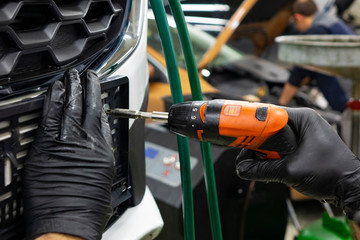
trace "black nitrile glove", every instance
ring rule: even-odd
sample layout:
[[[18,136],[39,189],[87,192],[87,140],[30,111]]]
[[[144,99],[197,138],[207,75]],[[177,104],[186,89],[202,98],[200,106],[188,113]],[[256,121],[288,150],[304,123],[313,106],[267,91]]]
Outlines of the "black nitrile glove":
[[[330,125],[319,115],[314,110],[303,108],[293,109],[289,108],[285,108],[289,115],[289,124],[298,137],[299,141],[297,150],[293,153],[281,159],[262,160],[257,158],[253,152],[248,150],[242,150],[237,159],[237,173],[240,178],[251,180],[270,182],[280,182],[291,186],[300,192],[316,199],[329,201],[331,203],[344,209],[350,219],[360,206],[360,161],[349,149]]]
[[[49,91],[45,100],[42,118],[36,137],[24,166],[24,181],[23,185],[24,195],[25,215],[28,239],[33,239],[45,233],[62,233],[77,236],[89,240],[101,239],[102,233],[112,211],[110,201],[111,189],[114,173],[113,153],[109,144],[111,138],[109,125],[102,109],[99,80],[94,72],[89,71],[80,79],[77,71],[73,69],[65,74],[65,85],[61,82],[55,82]]]

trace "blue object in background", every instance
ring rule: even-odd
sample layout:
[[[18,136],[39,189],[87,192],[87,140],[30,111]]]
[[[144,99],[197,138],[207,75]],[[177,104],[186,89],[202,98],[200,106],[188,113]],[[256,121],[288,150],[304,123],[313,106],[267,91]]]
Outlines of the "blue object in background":
[[[145,149],[145,156],[152,159],[155,158],[159,151],[153,148],[149,147]]]

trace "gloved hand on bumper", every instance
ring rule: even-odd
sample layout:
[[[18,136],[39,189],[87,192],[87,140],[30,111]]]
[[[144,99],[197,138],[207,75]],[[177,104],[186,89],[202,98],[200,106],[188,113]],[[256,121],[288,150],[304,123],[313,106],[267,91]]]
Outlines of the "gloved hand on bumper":
[[[360,202],[360,161],[349,149],[330,125],[319,115],[313,110],[304,108],[298,109],[285,108],[289,115],[289,121],[288,123],[298,137],[298,147],[295,152],[281,159],[262,160],[257,158],[253,151],[246,150],[242,150],[237,159],[237,164],[236,168],[238,176],[242,179],[270,182],[277,182],[286,184],[291,186],[300,192],[316,199],[325,200],[343,209],[351,219],[355,212],[359,210]]]
[[[88,70],[80,80],[77,70],[72,69],[65,74],[65,83],[59,81],[55,82],[49,91],[44,103],[42,119],[39,125],[36,137],[24,166],[24,204],[27,235],[27,239],[33,239],[45,233],[62,233],[76,236],[86,239],[101,239],[102,232],[112,212],[110,201],[111,189],[114,173],[114,160],[111,148],[111,134],[105,113],[102,109],[99,80],[94,72]]]

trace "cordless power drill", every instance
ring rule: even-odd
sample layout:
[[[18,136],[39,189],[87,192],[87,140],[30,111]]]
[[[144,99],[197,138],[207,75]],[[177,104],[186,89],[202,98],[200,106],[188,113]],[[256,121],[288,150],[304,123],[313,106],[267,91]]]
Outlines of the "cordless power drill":
[[[215,144],[250,149],[256,151],[260,157],[267,159],[274,159],[282,157],[295,151],[297,144],[297,139],[294,133],[288,124],[288,114],[284,109],[275,105],[242,101],[218,100],[212,100],[210,101],[192,101],[175,104],[171,106],[168,113],[164,112],[146,112],[134,111],[126,109],[107,109],[107,113],[118,117],[129,118],[147,118],[159,121],[167,122],[169,129],[174,133]]]

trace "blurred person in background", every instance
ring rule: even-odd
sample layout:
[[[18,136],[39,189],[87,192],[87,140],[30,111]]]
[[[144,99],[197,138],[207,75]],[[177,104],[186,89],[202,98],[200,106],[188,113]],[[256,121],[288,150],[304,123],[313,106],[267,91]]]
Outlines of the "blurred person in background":
[[[302,68],[298,66],[294,66],[291,70],[289,80],[285,85],[279,100],[279,104],[285,106],[289,103],[300,87],[314,81],[316,86],[320,89],[326,99],[333,110],[341,112],[345,109],[348,98],[345,92],[339,83],[337,78],[334,76],[307,69]],[[341,20],[335,16],[323,11],[318,11],[316,3],[312,0],[298,0],[294,2],[292,9],[294,25],[300,34],[307,35],[331,34],[352,35],[353,33],[351,29]]]

